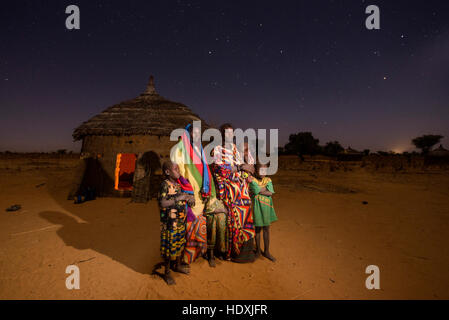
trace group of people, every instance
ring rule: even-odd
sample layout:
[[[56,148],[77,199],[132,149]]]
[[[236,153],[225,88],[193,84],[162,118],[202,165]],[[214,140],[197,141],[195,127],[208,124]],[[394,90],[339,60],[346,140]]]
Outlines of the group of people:
[[[277,220],[272,198],[274,191],[273,184],[270,178],[266,176],[266,166],[255,162],[246,144],[242,155],[234,143],[216,146],[213,151],[213,164],[209,166],[200,141],[193,141],[193,137],[201,137],[200,132],[192,132],[197,129],[188,125],[169,161],[163,162],[162,169],[165,178],[161,184],[158,198],[160,210],[161,252],[164,268],[163,278],[169,284],[176,283],[170,274],[170,270],[188,275],[190,264],[201,256],[207,258],[211,268],[216,266],[215,257],[240,263],[251,262],[262,255],[272,261],[276,261],[269,251],[270,233],[270,224]],[[231,124],[223,124],[220,129],[226,141],[232,141],[234,134]],[[261,252],[260,233],[263,233],[264,249]]]

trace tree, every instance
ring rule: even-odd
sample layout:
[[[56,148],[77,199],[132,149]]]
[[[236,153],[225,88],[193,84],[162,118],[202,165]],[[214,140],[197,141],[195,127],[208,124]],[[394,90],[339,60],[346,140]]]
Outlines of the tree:
[[[337,140],[332,142],[327,142],[323,149],[324,153],[327,155],[332,156],[336,156],[338,153],[343,151],[344,149]]]
[[[278,154],[281,155],[285,153],[284,147],[278,147]]]
[[[438,135],[432,135],[428,134],[430,135],[424,135],[414,138],[412,141],[416,148],[421,149],[422,154],[427,154],[433,146],[440,142],[443,137],[444,136]]]
[[[303,159],[303,155],[314,155],[320,151],[319,140],[314,138],[311,132],[301,132],[289,135],[289,142],[284,146],[285,151],[289,154],[296,154]]]
[[[66,154],[66,151],[68,150],[64,149],[58,149],[57,152],[57,154],[62,155]]]

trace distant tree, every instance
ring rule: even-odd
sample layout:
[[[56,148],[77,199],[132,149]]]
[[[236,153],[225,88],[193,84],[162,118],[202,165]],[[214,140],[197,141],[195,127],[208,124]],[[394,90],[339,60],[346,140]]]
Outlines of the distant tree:
[[[366,157],[367,156],[370,154],[370,150],[369,149],[365,149],[364,151],[363,149],[363,153]]]
[[[67,150],[65,149],[59,149],[58,151],[57,149],[57,154],[61,155],[65,155]]]
[[[335,141],[331,142],[327,142],[323,149],[324,154],[331,156],[335,156],[339,153],[343,151],[344,149],[338,141]]]
[[[285,153],[284,147],[278,147],[278,154],[281,155]]]
[[[286,153],[298,155],[302,160],[304,155],[312,155],[316,154],[320,151],[319,140],[314,138],[311,132],[300,132],[295,134],[291,134],[289,137],[289,142],[285,145],[284,150],[285,148]]]
[[[433,146],[440,142],[443,137],[444,136],[438,135],[423,135],[413,139],[412,142],[415,146],[416,148],[421,149],[422,154],[427,154]]]

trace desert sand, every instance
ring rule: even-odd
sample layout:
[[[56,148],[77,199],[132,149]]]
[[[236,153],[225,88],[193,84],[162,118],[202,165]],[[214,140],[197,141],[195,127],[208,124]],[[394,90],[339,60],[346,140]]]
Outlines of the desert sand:
[[[159,213],[156,201],[152,200],[145,204],[131,203],[129,198],[102,198],[77,205],[66,198],[77,159],[1,159],[0,165],[0,299],[365,299],[449,299],[449,249],[447,245],[449,230],[449,171],[431,170],[407,172],[376,172],[360,167],[350,170],[281,169],[273,178],[275,190],[274,203],[279,220],[272,225],[272,254],[278,259],[275,264],[262,257],[250,265],[219,261],[216,268],[210,268],[206,260],[201,258],[191,265],[191,275],[174,274],[176,286],[168,286],[158,277],[151,274],[152,266],[159,261]],[[380,290],[368,290],[365,286],[365,267],[376,264],[380,269]],[[80,268],[80,290],[68,290],[65,285],[67,266],[73,264]],[[23,208],[12,213],[4,210],[14,204],[20,204]]]

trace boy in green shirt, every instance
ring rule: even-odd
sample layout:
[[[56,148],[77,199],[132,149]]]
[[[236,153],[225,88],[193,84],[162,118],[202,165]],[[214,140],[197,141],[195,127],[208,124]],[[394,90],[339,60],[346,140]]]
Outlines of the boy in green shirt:
[[[256,167],[256,172],[257,178],[249,176],[248,180],[250,183],[250,189],[252,194],[253,214],[254,224],[256,228],[256,233],[255,237],[256,241],[256,257],[259,257],[261,253],[260,240],[260,233],[263,229],[264,249],[262,255],[275,263],[276,259],[269,252],[270,233],[269,230],[271,223],[278,220],[274,209],[272,197],[274,193],[273,183],[269,177],[266,177],[266,173],[267,165],[257,163]]]

